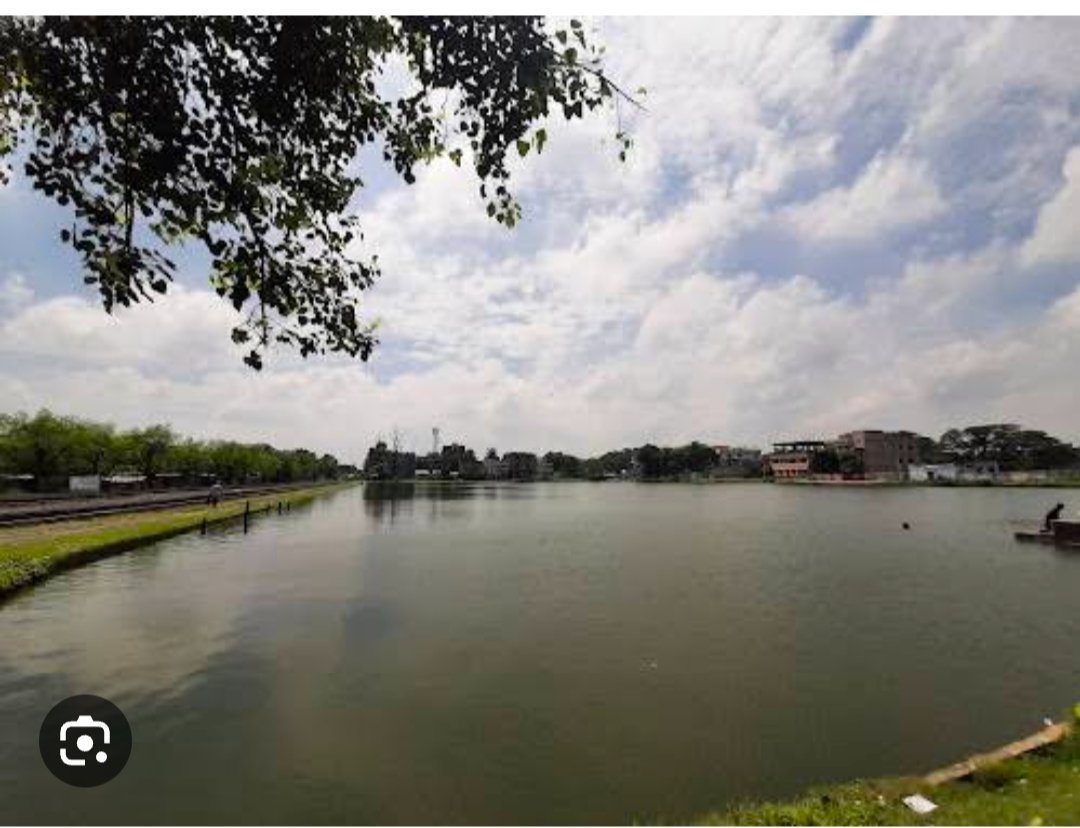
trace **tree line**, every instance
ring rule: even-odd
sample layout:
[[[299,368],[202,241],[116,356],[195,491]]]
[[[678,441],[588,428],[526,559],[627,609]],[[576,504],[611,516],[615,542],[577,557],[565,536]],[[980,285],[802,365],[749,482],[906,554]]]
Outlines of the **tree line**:
[[[757,477],[769,470],[764,458],[752,450],[710,446],[698,441],[679,446],[660,446],[649,443],[585,458],[554,450],[539,456],[521,452],[509,452],[501,459],[511,461],[493,475],[491,463],[500,459],[495,449],[489,449],[481,461],[473,450],[457,444],[443,447],[441,454],[419,455],[390,448],[380,440],[369,452],[363,469],[369,478],[411,478],[418,471],[435,476],[480,479],[499,477],[518,479],[546,478],[599,480],[627,476],[649,480],[673,480],[696,476]],[[1006,423],[969,426],[949,429],[937,440],[923,435],[916,438],[918,463],[995,463],[1000,471],[1055,470],[1080,466],[1080,449],[1043,431]],[[864,470],[861,452],[837,443],[827,443],[811,457],[811,472],[860,475]]]
[[[494,448],[488,449],[481,461],[473,450],[459,444],[444,446],[440,453],[418,456],[414,453],[391,448],[381,440],[370,448],[363,467],[365,475],[371,479],[407,479],[419,474],[447,478],[474,479],[532,479],[539,478],[599,480],[630,476],[647,479],[677,478],[691,475],[720,474],[738,477],[755,477],[761,474],[761,457],[743,457],[735,460],[723,455],[714,448],[696,441],[683,446],[663,447],[648,444],[635,448],[628,447],[585,458],[559,451],[551,451],[539,456],[530,452],[512,451],[500,456]]]
[[[167,425],[153,425],[145,428],[121,430],[111,424],[57,415],[45,409],[31,416],[24,413],[0,414],[0,475],[33,475],[36,489],[55,487],[72,475],[99,475],[104,477],[127,473],[141,475],[150,483],[164,476],[184,478],[192,482],[212,479],[225,483],[305,481],[338,477],[356,469],[341,464],[330,454],[319,455],[307,449],[282,450],[264,443],[250,444],[225,440],[202,441],[180,436]]]
[[[1080,463],[1080,449],[1040,430],[1026,429],[1017,424],[1003,423],[969,426],[964,428],[947,430],[937,442],[930,441],[920,445],[920,453],[927,456],[926,462],[993,462],[1003,471],[1052,470],[1072,467]]]

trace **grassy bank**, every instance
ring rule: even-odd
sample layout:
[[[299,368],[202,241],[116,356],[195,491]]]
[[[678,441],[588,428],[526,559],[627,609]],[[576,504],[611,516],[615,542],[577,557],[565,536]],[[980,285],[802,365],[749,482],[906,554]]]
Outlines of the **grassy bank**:
[[[1080,704],[1074,710],[1073,731],[1061,741],[1034,752],[981,769],[964,779],[930,787],[922,777],[863,780],[812,789],[799,799],[787,802],[740,805],[724,812],[711,813],[695,821],[700,824],[719,825],[1025,825],[1080,824],[1080,731]],[[926,816],[914,813],[901,802],[902,798],[918,792],[939,806]]]
[[[215,508],[200,504],[167,509],[128,513],[0,529],[0,600],[15,591],[61,570],[199,528],[205,519],[208,524],[237,519],[243,515],[246,501],[250,501],[252,512],[276,507],[277,503],[298,504],[351,484],[335,483],[247,498],[225,500]]]

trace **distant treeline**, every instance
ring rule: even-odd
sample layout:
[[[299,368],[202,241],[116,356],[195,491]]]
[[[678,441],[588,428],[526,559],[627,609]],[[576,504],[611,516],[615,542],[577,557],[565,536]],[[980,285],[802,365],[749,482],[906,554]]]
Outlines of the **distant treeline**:
[[[22,413],[0,415],[0,475],[32,475],[38,489],[54,486],[71,475],[141,475],[150,483],[163,476],[179,476],[193,481],[214,479],[225,483],[302,481],[337,477],[357,469],[342,465],[330,454],[319,455],[306,449],[282,450],[266,444],[248,444],[226,440],[201,441],[179,436],[166,425],[156,425],[141,429],[121,430],[110,424],[56,415],[45,409],[32,416]]]
[[[1051,470],[1072,467],[1080,463],[1080,449],[1040,430],[1025,429],[1020,424],[1000,423],[948,429],[937,442],[929,438],[919,438],[919,452],[922,462],[930,463],[939,462],[994,462],[1003,471]]]
[[[634,448],[625,448],[608,452],[595,457],[583,459],[558,452],[550,452],[543,457],[550,460],[557,476],[561,471],[565,476],[591,479],[629,475],[646,479],[674,479],[696,475],[719,475],[733,477],[754,477],[760,475],[762,468],[760,454],[743,449],[734,455],[696,441],[680,446],[658,446],[650,443]]]
[[[695,475],[735,477],[760,477],[762,467],[760,452],[744,449],[714,448],[698,442],[676,447],[660,447],[648,444],[635,448],[625,448],[586,458],[553,450],[542,455],[518,451],[507,452],[500,457],[494,448],[489,448],[481,460],[475,451],[459,444],[445,445],[439,453],[418,456],[412,452],[391,449],[381,440],[369,449],[364,466],[364,475],[370,479],[406,479],[425,476],[467,479],[573,479],[596,480],[624,477],[652,479],[675,479]]]
[[[583,479],[596,480],[624,477],[651,480],[673,480],[702,477],[758,477],[769,472],[768,456],[754,449],[724,446],[712,446],[696,441],[680,446],[659,446],[649,443],[633,448],[628,447],[587,458],[553,450],[541,455],[515,451],[500,456],[493,447],[480,459],[475,451],[459,444],[445,445],[440,453],[421,455],[388,447],[382,440],[369,450],[363,473],[370,479],[407,479],[418,476],[471,479]],[[1019,425],[1006,423],[978,425],[949,429],[938,439],[917,435],[917,462],[924,464],[953,463],[957,464],[992,463],[1001,471],[1054,470],[1080,466],[1080,449],[1040,430],[1026,429]],[[835,441],[822,443],[811,460],[811,471],[818,473],[862,473],[862,454]]]

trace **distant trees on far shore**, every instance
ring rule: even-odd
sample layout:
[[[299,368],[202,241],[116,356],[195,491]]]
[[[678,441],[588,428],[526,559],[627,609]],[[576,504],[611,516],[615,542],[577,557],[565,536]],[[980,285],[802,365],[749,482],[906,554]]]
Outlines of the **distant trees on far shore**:
[[[994,462],[1003,471],[1051,470],[1071,467],[1080,462],[1080,450],[1040,430],[1026,429],[1017,424],[1003,423],[968,426],[960,429],[955,428],[947,430],[936,444],[920,445],[920,450],[933,454],[923,462],[946,461],[967,463],[976,462]]]
[[[258,482],[284,482],[333,478],[349,470],[328,454],[319,455],[307,449],[282,450],[266,444],[250,444],[225,440],[202,441],[178,436],[168,425],[154,425],[146,428],[122,430],[112,424],[56,415],[45,409],[32,416],[22,413],[0,415],[0,475],[33,475],[36,489],[57,488],[71,475],[139,475],[150,483],[163,476],[180,477],[194,481],[212,479],[227,483]]]
[[[649,443],[633,448],[629,447],[586,458],[555,450],[539,456],[522,452],[509,452],[500,459],[496,449],[489,449],[482,460],[469,448],[456,444],[443,447],[441,454],[422,455],[391,449],[381,440],[369,451],[364,474],[371,479],[403,479],[415,476],[470,479],[574,479],[597,480],[630,477],[643,480],[675,480],[707,478],[751,478],[769,474],[768,456],[756,449],[721,445],[708,445],[698,441],[679,446],[660,446]],[[987,424],[948,429],[939,440],[919,435],[915,436],[917,464],[993,464],[1002,472],[1070,469],[1080,466],[1080,449],[1040,430],[1027,429],[1015,424]],[[820,447],[811,458],[811,473],[856,476],[864,474],[863,453],[837,441],[819,441]]]
[[[678,479],[691,476],[758,477],[762,472],[761,452],[751,449],[731,449],[725,446],[712,447],[696,441],[684,446],[662,447],[649,444],[636,448],[624,448],[585,459],[557,450],[538,455],[529,452],[511,451],[500,456],[495,449],[488,449],[481,462],[473,450],[457,443],[443,447],[441,453],[418,456],[412,452],[391,448],[382,439],[369,449],[363,468],[365,476],[371,479],[408,479],[415,476],[473,480],[490,479],[522,480],[545,479],[572,479],[595,480],[632,477],[640,479]]]

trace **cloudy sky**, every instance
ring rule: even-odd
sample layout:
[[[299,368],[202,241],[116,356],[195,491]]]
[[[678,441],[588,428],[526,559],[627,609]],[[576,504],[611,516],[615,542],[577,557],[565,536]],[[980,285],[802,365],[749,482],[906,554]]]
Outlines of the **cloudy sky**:
[[[637,143],[627,164],[617,161],[613,116],[551,127],[545,152],[521,165],[515,182],[526,220],[510,233],[487,219],[469,174],[443,161],[424,169],[412,188],[373,171],[360,203],[370,252],[378,252],[385,276],[365,299],[365,313],[380,320],[381,344],[370,363],[273,355],[259,375],[245,368],[228,337],[234,314],[207,289],[206,271],[194,256],[166,300],[107,317],[56,236],[65,216],[16,180],[0,193],[0,410],[52,410],[135,425],[166,420],[184,433],[304,445],[358,461],[375,436],[396,430],[416,449],[430,445],[430,427],[477,448],[596,451],[645,442],[711,441],[759,444],[800,436],[828,436],[853,428],[908,428],[937,436],[949,425],[1012,420],[1080,440],[1080,20],[607,19],[595,22],[608,49],[610,73],[627,88],[647,87],[647,113],[621,112]]]

